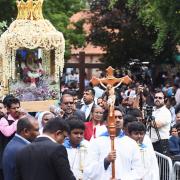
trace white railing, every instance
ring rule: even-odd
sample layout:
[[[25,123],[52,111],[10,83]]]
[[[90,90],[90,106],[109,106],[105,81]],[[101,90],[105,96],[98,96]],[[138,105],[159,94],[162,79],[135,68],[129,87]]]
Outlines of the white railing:
[[[172,180],[173,168],[172,162],[171,158],[160,153],[156,152],[155,151],[158,162],[159,170],[160,180]]]
[[[180,161],[176,161],[178,162],[175,162],[173,166],[173,170],[172,179],[170,180],[180,180]]]

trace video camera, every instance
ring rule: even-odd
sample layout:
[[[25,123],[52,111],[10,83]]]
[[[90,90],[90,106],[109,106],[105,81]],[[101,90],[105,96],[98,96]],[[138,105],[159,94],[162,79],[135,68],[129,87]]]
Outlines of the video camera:
[[[144,111],[144,119],[149,122],[153,120],[154,118],[152,115],[153,110],[153,106],[146,105],[143,109]]]

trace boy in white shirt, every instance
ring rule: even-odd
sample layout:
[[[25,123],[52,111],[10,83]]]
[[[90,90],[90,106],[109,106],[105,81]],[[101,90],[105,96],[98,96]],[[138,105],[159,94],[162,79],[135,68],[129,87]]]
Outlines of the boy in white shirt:
[[[138,143],[141,154],[141,157],[145,171],[145,175],[142,180],[159,180],[159,169],[157,159],[154,151],[151,146],[147,145],[149,144],[144,144],[144,142],[143,142],[146,130],[146,129],[143,123],[142,122],[134,121],[135,122],[128,123],[128,136],[135,140]]]
[[[70,165],[72,171],[77,180],[81,180],[83,176],[84,164],[84,163],[87,153],[88,143],[90,143],[82,138],[84,138],[84,134],[85,126],[83,122],[84,121],[79,120],[75,117],[72,117],[68,122],[70,129],[69,135],[68,138],[66,138],[64,142],[64,147],[65,145],[68,154],[68,158]]]

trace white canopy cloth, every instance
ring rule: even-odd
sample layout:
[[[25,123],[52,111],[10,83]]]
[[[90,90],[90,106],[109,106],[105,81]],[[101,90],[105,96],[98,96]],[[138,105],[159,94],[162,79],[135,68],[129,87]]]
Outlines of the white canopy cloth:
[[[2,60],[2,64],[3,70],[2,69],[3,79],[4,84],[6,80],[10,78],[15,79],[15,60],[16,50],[20,48],[25,48],[29,49],[42,48],[47,51],[49,51],[53,49],[55,50],[55,69],[54,78],[57,82],[59,79],[59,69],[61,73],[62,72],[64,65],[64,59],[65,43],[64,38],[62,33],[56,30],[54,26],[49,21],[45,19],[33,20],[28,20],[18,19],[14,21],[13,21],[7,30],[1,35],[0,40],[0,55]]]

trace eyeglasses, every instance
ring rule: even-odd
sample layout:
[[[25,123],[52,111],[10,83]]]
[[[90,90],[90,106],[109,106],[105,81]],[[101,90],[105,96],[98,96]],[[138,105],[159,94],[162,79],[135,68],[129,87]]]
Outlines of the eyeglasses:
[[[124,117],[122,116],[115,116],[115,120],[116,118],[121,119]]]
[[[103,112],[93,112],[96,114],[101,114],[102,116]]]
[[[154,99],[163,99],[163,97],[159,97],[158,96],[154,97]]]
[[[73,105],[75,103],[73,102],[65,102],[62,104],[69,105],[67,104]]]

